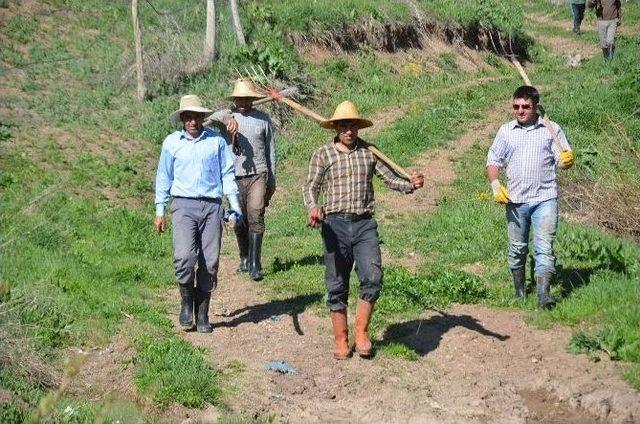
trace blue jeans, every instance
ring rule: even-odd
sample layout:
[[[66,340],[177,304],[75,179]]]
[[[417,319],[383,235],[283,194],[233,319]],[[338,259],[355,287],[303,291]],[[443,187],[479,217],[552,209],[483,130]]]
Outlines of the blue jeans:
[[[511,269],[515,269],[525,267],[528,250],[529,231],[532,226],[533,232],[535,275],[540,275],[548,273],[555,273],[555,258],[553,250],[553,244],[555,240],[558,220],[557,199],[553,198],[539,203],[509,203],[506,207],[506,214],[508,226],[509,249],[508,256],[508,264]]]
[[[581,24],[583,20],[586,4],[582,3],[584,4],[571,4],[572,9],[573,21],[573,28],[576,29],[580,29]]]

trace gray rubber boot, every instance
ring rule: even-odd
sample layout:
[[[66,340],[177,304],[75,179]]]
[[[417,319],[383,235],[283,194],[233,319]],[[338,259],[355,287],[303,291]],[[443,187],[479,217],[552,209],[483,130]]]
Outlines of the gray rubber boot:
[[[210,333],[213,331],[213,327],[209,322],[208,314],[211,295],[211,293],[203,293],[199,291],[195,291],[195,304],[197,311],[196,323],[197,331],[201,333]]]
[[[555,304],[555,300],[550,297],[549,293],[551,281],[553,280],[553,274],[545,273],[546,274],[536,275],[536,288],[538,299],[538,307],[544,309],[548,309],[552,308]]]
[[[186,331],[192,330],[194,327],[194,286],[188,287],[183,285],[179,285],[179,289],[181,297],[181,308],[179,316],[179,322],[181,327]]]
[[[525,300],[526,298],[525,270],[522,266],[521,268],[511,269],[512,274],[513,278],[515,293],[515,297],[519,300]]]
[[[249,272],[249,240],[246,227],[245,227],[241,223],[234,228],[239,251],[240,261],[236,272]]]
[[[252,280],[257,281],[261,280],[263,278],[261,262],[261,248],[263,237],[263,233],[250,233],[250,276]]]

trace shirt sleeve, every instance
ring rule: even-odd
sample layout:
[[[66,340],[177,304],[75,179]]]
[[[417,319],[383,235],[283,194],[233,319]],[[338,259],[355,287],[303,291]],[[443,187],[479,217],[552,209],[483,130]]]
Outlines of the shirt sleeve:
[[[170,196],[170,190],[174,179],[173,171],[174,157],[167,147],[166,139],[163,144],[157,170],[156,179],[155,198],[156,216],[164,216],[166,204]]]
[[[272,188],[276,186],[276,161],[275,140],[275,136],[272,125],[271,121],[267,119],[266,137],[265,144],[267,151],[266,157],[268,161],[267,165],[268,169],[268,177],[267,186]]]
[[[387,187],[393,190],[398,191],[405,193],[409,193],[413,192],[413,185],[407,180],[396,175],[386,163],[382,160],[376,159],[375,170],[376,175],[384,182]]]
[[[220,163],[220,167],[223,193],[228,198],[231,208],[236,211],[240,210],[238,199],[239,190],[235,180],[235,172],[234,159],[230,148],[221,136],[220,138],[218,155]]]
[[[507,156],[507,142],[504,129],[500,128],[489,150],[487,158],[486,166],[495,166],[501,169],[504,167]]]
[[[309,209],[317,207],[318,197],[323,180],[325,167],[321,149],[314,151],[310,161],[307,178],[303,188],[303,199],[306,206]]]

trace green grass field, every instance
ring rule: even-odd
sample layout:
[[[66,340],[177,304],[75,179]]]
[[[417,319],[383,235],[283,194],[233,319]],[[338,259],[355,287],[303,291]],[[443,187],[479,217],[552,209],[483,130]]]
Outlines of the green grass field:
[[[450,52],[432,60],[408,51],[400,68],[394,58],[367,47],[320,61],[307,60],[296,51],[287,37],[290,32],[332,31],[357,22],[410,22],[411,10],[403,2],[344,1],[328,14],[328,1],[241,3],[248,47],[236,46],[227,7],[220,7],[219,60],[200,73],[185,72],[197,58],[204,32],[204,1],[196,4],[167,0],[140,3],[149,67],[149,99],[135,101],[132,37],[129,2],[49,0],[39,8],[21,10],[11,1],[0,2],[3,18],[0,28],[3,81],[0,103],[0,173],[2,254],[0,289],[0,387],[13,393],[13,399],[0,405],[0,422],[22,422],[35,417],[52,422],[154,422],[158,411],[175,401],[188,407],[225,406],[220,371],[207,362],[206,354],[177,337],[167,312],[173,306],[162,295],[174,286],[170,237],[158,237],[151,231],[154,173],[161,140],[174,127],[167,118],[183,93],[197,93],[211,106],[222,107],[236,70],[257,63],[282,82],[299,84],[308,97],[304,103],[326,116],[345,97],[356,101],[362,114],[369,117],[397,103],[407,106],[406,113],[369,139],[402,165],[411,166],[419,153],[440,150],[497,107],[501,109],[520,80],[510,67],[490,52],[481,52],[488,66],[478,70],[461,70]],[[546,13],[559,20],[569,20],[567,8],[547,2],[416,1],[426,14],[470,28],[477,26],[532,36],[530,77],[540,86],[549,115],[563,126],[576,152],[579,166],[561,176],[560,185],[566,188],[564,210],[571,211],[580,189],[590,192],[592,205],[602,205],[615,222],[609,226],[561,220],[557,245],[560,281],[552,290],[560,303],[553,311],[536,311],[533,298],[522,306],[513,301],[506,261],[506,233],[502,209],[489,201],[484,172],[485,148],[473,147],[454,163],[458,177],[452,190],[428,216],[399,217],[380,226],[385,249],[396,255],[409,244],[427,259],[415,274],[399,266],[386,266],[386,283],[373,326],[379,330],[394,320],[415,318],[427,307],[445,308],[452,303],[481,303],[497,308],[520,309],[536,326],[569,325],[575,333],[567,348],[577,354],[606,355],[625,364],[623,378],[640,391],[640,244],[630,236],[621,233],[626,201],[640,198],[640,78],[640,37],[620,36],[616,60],[608,65],[598,54],[574,69],[566,68],[563,57],[535,40],[541,30],[569,39],[573,34],[534,24],[523,13]],[[281,201],[268,210],[265,245],[266,287],[271,297],[309,295],[319,313],[324,313],[320,237],[307,227],[300,189],[310,152],[330,136],[300,116],[289,116],[278,136]],[[134,383],[140,398],[127,403],[95,401],[65,394],[51,402],[54,388],[16,366],[15,358],[24,358],[26,366],[62,376],[70,349],[104,346],[119,333],[135,348]],[[398,359],[415,359],[416,353],[402,344],[379,345],[384,354]],[[640,3],[626,2],[623,26],[639,22]],[[460,271],[465,265],[479,263],[482,276]],[[201,385],[188,377],[195,375],[209,376]],[[71,404],[78,413],[70,417],[62,411]],[[226,422],[254,422],[231,415]],[[480,78],[494,78],[484,83],[464,85]]]

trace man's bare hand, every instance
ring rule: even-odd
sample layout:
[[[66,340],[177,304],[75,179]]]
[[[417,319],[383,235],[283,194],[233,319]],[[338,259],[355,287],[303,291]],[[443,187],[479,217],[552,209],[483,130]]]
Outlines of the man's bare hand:
[[[308,226],[312,228],[316,228],[319,226],[323,219],[323,214],[321,208],[315,207],[314,207],[309,210],[308,217]]]
[[[156,216],[154,224],[155,230],[159,233],[163,233],[165,230],[165,220],[164,216]]]
[[[418,189],[423,187],[424,185],[424,174],[420,173],[413,172],[410,177],[410,181],[412,184],[414,189]]]
[[[229,133],[232,137],[236,136],[238,132],[238,123],[233,117],[228,120],[226,124],[226,128]]]

